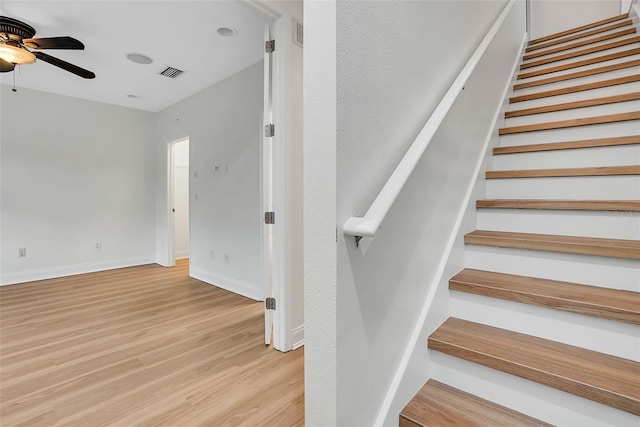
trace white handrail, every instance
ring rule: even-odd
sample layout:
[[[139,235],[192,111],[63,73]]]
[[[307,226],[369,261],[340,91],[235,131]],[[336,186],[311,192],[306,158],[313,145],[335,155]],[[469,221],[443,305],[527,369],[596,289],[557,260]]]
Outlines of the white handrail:
[[[350,217],[343,226],[343,234],[358,237],[374,237],[386,216],[423,154],[462,89],[511,9],[515,4],[516,0],[511,0],[505,7],[495,22],[446,93],[378,195],[363,217]]]

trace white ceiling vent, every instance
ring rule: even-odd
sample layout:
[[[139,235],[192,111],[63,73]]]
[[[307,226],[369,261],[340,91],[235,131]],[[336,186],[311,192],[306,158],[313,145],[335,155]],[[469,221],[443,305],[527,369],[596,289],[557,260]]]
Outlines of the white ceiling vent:
[[[161,75],[174,79],[178,77],[184,73],[184,71],[172,67],[168,67],[159,74]]]

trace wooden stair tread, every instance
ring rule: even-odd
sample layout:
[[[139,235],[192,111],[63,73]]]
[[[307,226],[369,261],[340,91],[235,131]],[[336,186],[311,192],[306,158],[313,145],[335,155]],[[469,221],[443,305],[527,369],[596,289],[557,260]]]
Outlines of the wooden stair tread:
[[[560,32],[538,38],[529,41],[527,46],[531,46],[539,43],[558,38],[562,37],[607,24],[629,18],[629,13],[622,14],[602,20],[576,27]]]
[[[512,301],[536,305],[607,319],[621,321],[634,324],[640,324],[640,293],[622,290],[605,288],[574,283],[470,269],[465,269],[449,280],[449,288],[453,290]]]
[[[583,77],[605,73],[633,67],[640,66],[640,59],[611,65],[595,68],[573,73],[551,77],[523,83],[515,84],[513,88],[515,90],[544,85],[557,82],[575,79]]]
[[[568,42],[582,38],[587,37],[605,32],[610,31],[627,26],[632,25],[632,20],[628,19],[623,21],[619,21],[611,25],[605,27],[597,28],[593,30],[578,34],[576,34],[562,38],[555,39],[551,41],[545,43],[541,43],[530,46],[525,49],[525,52],[529,52],[541,49]]]
[[[625,212],[640,211],[640,200],[559,200],[537,199],[482,199],[476,201],[476,208],[515,209],[563,210],[602,211],[620,211]]]
[[[597,46],[577,51],[551,57],[521,64],[519,69],[525,69],[539,66],[568,59],[570,59],[586,55],[620,47],[640,42],[640,36],[635,36],[626,39]]]
[[[441,427],[454,427],[461,426],[478,427],[496,425],[519,427],[524,426],[550,426],[548,424],[510,409],[434,380],[430,379],[400,413],[400,427],[420,427],[424,426]]]
[[[450,317],[428,338],[428,348],[495,369],[571,393],[640,416],[640,363],[617,357],[515,332]]]
[[[622,113],[607,115],[582,118],[535,124],[500,128],[498,133],[502,135],[535,131],[548,130],[572,127],[610,123],[640,119],[640,112],[631,112],[627,113]]]
[[[549,143],[523,145],[519,146],[512,146],[496,147],[492,150],[494,155],[549,151],[571,149],[591,148],[613,146],[636,144],[640,144],[640,135],[633,136],[606,138]]]
[[[505,113],[505,118],[518,117],[528,115],[540,114],[552,112],[563,111],[574,109],[624,102],[640,100],[640,92],[632,92],[623,94],[585,100],[543,106],[517,110],[509,111]]]
[[[529,72],[519,74],[517,78],[519,80],[557,72],[599,63],[622,58],[635,55],[640,54],[640,48],[635,48],[624,51],[605,55],[597,57],[566,64]]]
[[[535,250],[612,257],[630,259],[640,259],[640,240],[611,239],[590,237],[557,235],[480,230],[476,230],[464,235],[464,243],[469,244],[498,247]]]
[[[523,59],[524,61],[568,50],[577,48],[596,43],[636,33],[635,27],[631,27],[617,32],[608,34],[591,39],[582,40],[578,42],[563,46],[559,46],[551,49],[539,51],[532,53],[524,54]]]
[[[534,93],[530,94],[511,97],[509,100],[510,103],[515,103],[530,100],[537,99],[584,91],[612,86],[640,81],[640,74],[627,76],[590,83],[562,88],[553,90]]]
[[[522,178],[555,177],[588,176],[632,175],[636,175],[640,174],[640,165],[629,165],[627,166],[584,167],[580,168],[567,168],[545,169],[504,170],[494,171],[486,171],[486,179]]]

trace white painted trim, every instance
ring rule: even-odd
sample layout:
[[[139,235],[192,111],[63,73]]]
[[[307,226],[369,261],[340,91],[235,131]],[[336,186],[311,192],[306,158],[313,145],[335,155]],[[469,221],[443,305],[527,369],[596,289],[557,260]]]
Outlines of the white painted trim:
[[[273,280],[273,295],[282,309],[273,312],[273,347],[280,351],[290,351],[294,339],[291,335],[291,309],[289,300],[293,286],[302,286],[298,280],[292,280],[289,255],[291,240],[287,217],[296,204],[286,192],[288,179],[302,179],[302,177],[289,177],[291,167],[288,163],[288,147],[297,141],[291,138],[290,119],[292,108],[290,104],[290,69],[292,42],[292,18],[301,19],[301,16],[296,17],[297,12],[291,9],[291,2],[272,0],[239,0],[244,4],[272,18],[272,36],[276,41],[276,49],[273,56],[272,77],[273,81],[272,106],[272,120],[276,128],[273,150],[273,193],[272,206],[276,216],[276,223],[273,227],[273,264],[272,268]]]
[[[493,136],[497,133],[498,121],[504,110],[504,103],[497,108],[493,118],[494,125],[485,137],[483,147],[477,162],[472,179],[468,185],[463,204],[457,214],[455,223],[433,279],[429,286],[429,290],[418,318],[416,322],[395,373],[375,422],[375,426],[382,426],[387,418],[392,405],[420,337],[421,333],[445,270],[473,194],[478,179],[482,174],[482,168]],[[520,57],[529,36],[525,33],[511,70],[510,76],[514,76],[520,61]],[[505,100],[513,82],[509,79],[504,88],[501,99]]]
[[[277,11],[272,7],[264,0],[240,0],[240,2],[271,18],[275,20],[276,19],[283,15]]]
[[[294,350],[304,345],[304,325],[300,325],[292,330],[291,334],[292,338],[292,350]]]
[[[192,267],[189,276],[206,283],[241,295],[254,300],[259,301],[263,300],[262,293],[262,288],[253,284],[232,278],[219,274],[213,274],[204,270]]]
[[[290,56],[288,30],[290,26],[290,19],[282,16],[273,21],[272,32],[272,37],[276,42],[276,49],[272,56],[272,119],[276,129],[272,142],[272,207],[276,217],[275,223],[272,227],[272,296],[276,298],[277,304],[283,309],[274,311],[273,316],[273,347],[280,351],[289,351],[291,339],[290,332],[286,327],[289,314],[287,302],[288,302],[289,288],[293,285],[288,277],[287,236],[287,215],[290,210],[290,201],[286,192],[287,172],[287,148],[289,144],[288,119],[287,108],[288,102],[286,98],[288,94],[287,87],[288,61]]]
[[[155,255],[135,257],[121,259],[117,259],[106,261],[77,264],[48,268],[39,270],[18,272],[0,275],[0,286],[49,279],[108,270],[156,263],[155,262]]]
[[[366,213],[364,217],[350,217],[343,226],[343,234],[352,236],[374,237],[391,207],[415,168],[439,127],[480,60],[512,8],[516,4],[516,0],[510,0],[455,80],[426,123]]]

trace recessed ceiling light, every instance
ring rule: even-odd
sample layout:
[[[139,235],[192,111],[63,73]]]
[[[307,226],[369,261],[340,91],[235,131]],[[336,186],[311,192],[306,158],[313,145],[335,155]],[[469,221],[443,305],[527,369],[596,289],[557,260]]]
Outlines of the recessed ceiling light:
[[[225,37],[234,37],[237,33],[236,29],[225,27],[221,27],[217,29],[217,32],[220,36]]]
[[[137,53],[131,53],[126,55],[127,58],[131,61],[135,63],[142,64],[149,64],[153,62],[153,60],[149,57],[143,54]]]
[[[135,99],[137,99],[141,97],[138,95],[132,94],[128,94],[127,97]]]

